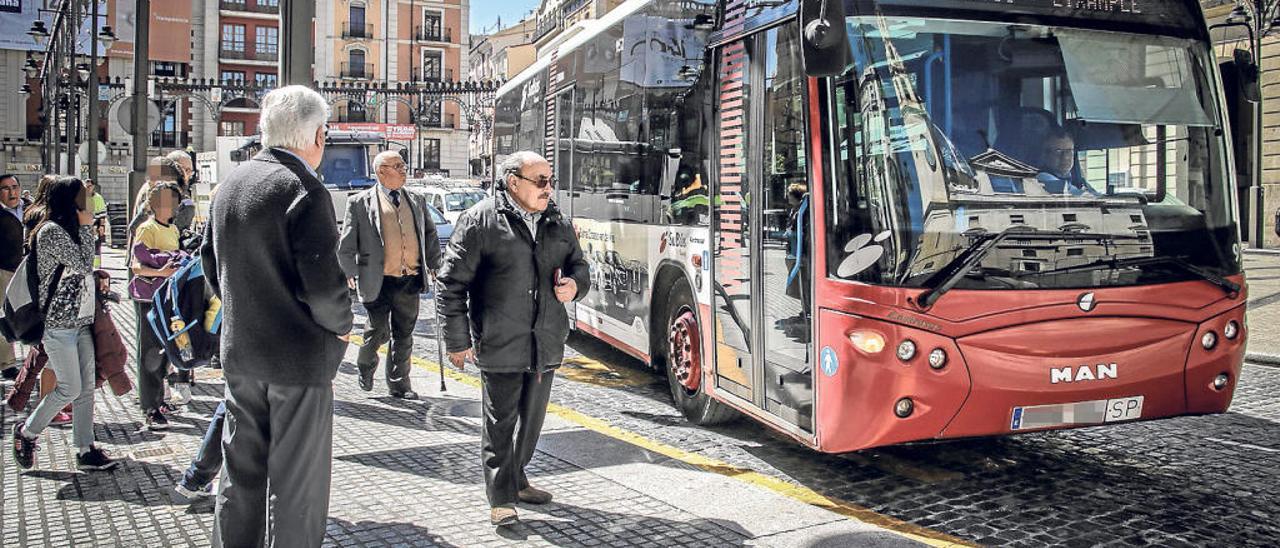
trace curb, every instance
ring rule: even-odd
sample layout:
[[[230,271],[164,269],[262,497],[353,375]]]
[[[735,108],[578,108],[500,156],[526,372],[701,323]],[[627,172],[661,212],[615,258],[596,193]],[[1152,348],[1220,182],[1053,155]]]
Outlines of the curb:
[[[1271,367],[1280,367],[1280,355],[1261,352],[1247,352],[1245,358],[1245,362],[1247,363]]]
[[[1270,249],[1247,248],[1242,251],[1246,255],[1278,256],[1280,256],[1280,250]]]

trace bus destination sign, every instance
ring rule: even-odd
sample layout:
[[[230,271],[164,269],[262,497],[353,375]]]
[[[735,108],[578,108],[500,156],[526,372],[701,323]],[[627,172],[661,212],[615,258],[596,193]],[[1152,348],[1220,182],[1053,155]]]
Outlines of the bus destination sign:
[[[1126,22],[1177,28],[1194,28],[1193,23],[1200,15],[1191,11],[1189,2],[1185,0],[873,0],[854,0],[860,10],[849,12],[867,15],[875,12],[874,8],[868,9],[872,3],[883,8],[892,8],[893,13],[901,13],[914,7],[947,10],[995,11],[1025,15],[1113,22],[1117,23]]]

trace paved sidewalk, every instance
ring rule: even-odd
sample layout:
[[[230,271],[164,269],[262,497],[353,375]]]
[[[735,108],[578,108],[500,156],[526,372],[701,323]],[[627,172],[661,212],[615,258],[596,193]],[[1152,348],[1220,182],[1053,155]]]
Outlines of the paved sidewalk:
[[[1280,366],[1280,303],[1280,254],[1251,252],[1245,254],[1246,279],[1248,287],[1248,300],[1247,323],[1249,328],[1247,348],[1250,362],[1257,362]]]
[[[411,403],[387,397],[380,371],[373,393],[357,389],[353,346],[336,382],[333,476],[327,546],[746,546],[900,546],[917,544],[906,536],[853,519],[794,497],[711,471],[716,463],[681,457],[660,444],[628,443],[639,438],[563,407],[551,415],[529,473],[536,484],[556,494],[555,503],[542,507],[521,507],[522,525],[497,531],[488,524],[479,457],[480,397],[473,377],[451,372],[447,392],[440,393],[437,372],[418,357],[412,381],[423,400]],[[25,417],[3,408],[4,453],[0,462],[0,546],[208,546],[213,500],[185,504],[171,492],[196,449],[224,387],[216,370],[200,370],[193,404],[173,420],[173,429],[163,433],[144,431],[135,393],[120,397],[98,391],[96,426],[99,443],[113,455],[130,459],[114,472],[86,473],[75,472],[69,427],[49,429],[41,441],[36,468],[19,474],[10,454],[8,434],[15,421]],[[114,315],[128,339],[135,333],[131,306],[116,306]],[[435,360],[435,348],[423,321],[415,354]],[[118,277],[123,274],[117,254],[105,261]],[[938,546],[948,539],[914,537]]]

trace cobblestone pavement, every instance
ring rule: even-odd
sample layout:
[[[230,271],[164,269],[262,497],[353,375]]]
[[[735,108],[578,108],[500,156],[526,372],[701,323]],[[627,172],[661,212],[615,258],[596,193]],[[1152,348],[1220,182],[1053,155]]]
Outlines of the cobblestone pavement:
[[[906,538],[755,486],[742,484],[587,429],[554,416],[549,418],[540,449],[528,470],[535,483],[557,495],[552,505],[521,508],[522,525],[496,530],[489,525],[479,458],[479,393],[466,376],[454,372],[448,393],[438,392],[435,371],[416,367],[413,378],[422,401],[408,402],[387,397],[380,370],[374,393],[358,390],[354,365],[345,363],[336,382],[333,477],[326,546],[784,546],[847,541],[888,547],[916,544]],[[208,546],[212,523],[213,499],[188,504],[171,491],[196,449],[223,390],[218,370],[199,370],[194,402],[173,419],[170,432],[144,431],[135,393],[121,397],[98,391],[95,423],[98,441],[111,455],[130,459],[113,472],[76,473],[69,427],[50,427],[40,442],[36,469],[19,473],[11,458],[8,437],[15,420],[26,417],[3,408],[4,454],[0,456],[0,546]],[[724,500],[682,500],[670,493],[691,485]],[[119,306],[115,314],[126,339],[133,339],[132,306]],[[434,356],[435,348],[420,338],[419,354]],[[594,379],[609,371],[568,374]],[[429,334],[430,322],[422,322],[418,334]],[[557,389],[580,383],[560,379]],[[650,378],[635,371],[633,379]]]
[[[788,496],[829,507],[834,505],[873,523],[943,541],[959,538],[977,544],[1019,546],[1274,546],[1280,535],[1280,497],[1274,491],[1280,476],[1280,368],[1246,365],[1231,413],[1001,438],[888,448],[845,455],[817,454],[746,420],[716,428],[692,427],[672,407],[664,380],[600,341],[574,335],[566,365],[557,378],[552,400],[562,417],[576,414],[652,444],[678,448],[684,454],[663,461],[661,470],[717,469],[748,494],[753,484],[809,494]],[[449,394],[430,393],[422,405],[390,400],[380,382],[371,396],[355,389],[354,369],[345,365],[339,377],[330,542],[335,545],[424,544],[471,546],[513,544],[594,545],[738,545],[771,540],[749,540],[751,519],[694,518],[681,502],[646,491],[630,468],[595,467],[603,463],[654,461],[656,456],[591,440],[598,451],[563,451],[585,432],[565,424],[551,428],[532,467],[565,502],[544,513],[523,513],[529,526],[503,538],[481,523],[484,504],[476,458],[477,402],[461,397],[467,376],[451,372]],[[99,434],[117,454],[132,454],[137,461],[112,475],[71,474],[64,429],[42,443],[41,470],[16,477],[7,454],[0,469],[0,505],[4,546],[55,544],[205,545],[212,504],[173,505],[167,493],[195,447],[220,385],[213,381],[200,383],[198,403],[180,421],[192,427],[160,436],[142,431],[131,398],[99,397]],[[422,392],[438,383],[431,321],[419,323],[415,388]],[[1268,296],[1256,267],[1280,266],[1280,258],[1250,257],[1251,307]],[[836,535],[817,541],[776,543],[799,545],[857,545],[880,538]],[[1251,336],[1275,332],[1276,323],[1250,312]],[[38,523],[20,519],[23,514],[44,516]]]

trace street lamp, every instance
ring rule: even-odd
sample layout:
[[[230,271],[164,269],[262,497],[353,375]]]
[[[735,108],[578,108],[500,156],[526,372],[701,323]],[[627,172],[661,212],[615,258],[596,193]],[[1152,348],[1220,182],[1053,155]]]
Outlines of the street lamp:
[[[40,67],[33,57],[28,56],[23,66],[23,71],[28,79],[32,79],[38,76]]]
[[[77,65],[77,73],[79,77],[82,82],[87,82],[90,76],[90,66],[86,63],[81,63]]]
[[[46,26],[42,20],[36,19],[27,33],[36,42],[37,46],[43,46],[46,39],[49,39],[50,34]]]
[[[104,51],[105,50],[109,50],[117,39],[117,37],[114,33],[110,25],[104,25],[99,33],[98,32],[97,38]]]

